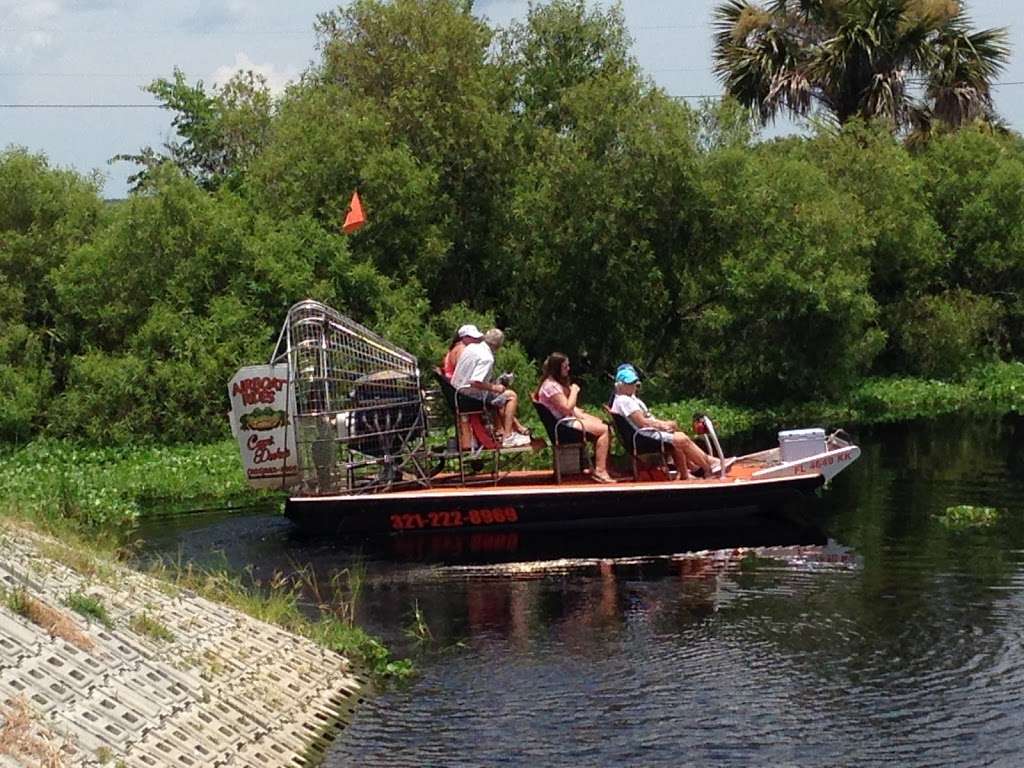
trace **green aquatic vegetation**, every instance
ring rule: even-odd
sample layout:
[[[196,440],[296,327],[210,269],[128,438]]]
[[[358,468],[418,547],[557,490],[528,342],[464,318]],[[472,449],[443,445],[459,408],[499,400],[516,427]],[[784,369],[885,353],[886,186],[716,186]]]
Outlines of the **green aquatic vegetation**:
[[[0,503],[0,512],[83,531],[124,532],[156,504],[178,502],[197,507],[243,505],[273,496],[247,488],[240,467],[237,446],[232,440],[205,445],[180,445],[171,447],[91,448],[64,441],[38,440],[0,458],[0,471],[5,480],[5,494]]]
[[[982,365],[961,381],[943,381],[908,378],[873,378],[864,380],[843,399],[834,402],[816,401],[761,407],[737,406],[696,399],[664,404],[648,403],[659,417],[675,419],[688,431],[694,412],[706,413],[713,419],[718,435],[724,437],[760,427],[790,427],[815,423],[835,426],[891,422],[933,417],[956,412],[989,414],[1024,411],[1024,363],[1000,363]]]
[[[948,530],[959,531],[972,529],[989,528],[997,524],[1000,516],[1000,510],[991,507],[963,505],[947,507],[939,516],[939,520]]]
[[[105,627],[110,628],[113,622],[105,606],[99,598],[82,593],[76,592],[68,595],[64,601],[67,606],[81,615],[93,619]]]
[[[416,642],[420,644],[428,643],[433,640],[433,635],[417,600],[414,603],[409,625],[406,629],[406,634]]]

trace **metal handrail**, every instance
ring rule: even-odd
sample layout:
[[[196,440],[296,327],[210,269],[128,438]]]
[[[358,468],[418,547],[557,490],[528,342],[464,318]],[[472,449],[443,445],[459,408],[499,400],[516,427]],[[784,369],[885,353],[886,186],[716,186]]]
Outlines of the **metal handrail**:
[[[712,421],[707,415],[702,414],[698,417],[703,423],[706,431],[702,436],[709,453],[717,457],[719,461],[719,477],[724,478],[726,474],[725,458]]]

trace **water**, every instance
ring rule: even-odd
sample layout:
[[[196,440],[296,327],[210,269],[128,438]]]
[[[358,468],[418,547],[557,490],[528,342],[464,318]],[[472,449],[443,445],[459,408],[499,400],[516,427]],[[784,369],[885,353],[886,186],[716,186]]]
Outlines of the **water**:
[[[949,420],[859,430],[856,436],[865,453],[819,501],[770,523],[751,521],[719,531],[686,531],[638,537],[574,535],[556,540],[494,535],[472,542],[444,537],[390,549],[297,537],[280,517],[208,518],[145,530],[153,550],[204,560],[216,549],[234,568],[254,562],[260,574],[294,563],[311,563],[324,576],[361,558],[367,571],[359,621],[402,653],[413,654],[422,673],[410,686],[384,691],[366,704],[327,757],[327,766],[581,766],[778,765],[1017,766],[1024,760],[1024,430],[1024,418]],[[937,519],[947,507],[964,504],[999,507],[996,525],[954,532]],[[409,634],[417,607],[433,639],[421,644]]]

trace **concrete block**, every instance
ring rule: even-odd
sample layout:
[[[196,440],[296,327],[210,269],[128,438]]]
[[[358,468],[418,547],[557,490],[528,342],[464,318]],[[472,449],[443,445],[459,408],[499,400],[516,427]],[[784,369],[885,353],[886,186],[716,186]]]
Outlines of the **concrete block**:
[[[164,720],[160,726],[160,731],[169,734],[179,741],[201,745],[215,755],[228,755],[234,752],[244,737],[224,723],[219,723],[208,713],[204,711],[204,705],[192,704]]]
[[[67,706],[77,694],[64,680],[56,676],[46,666],[40,666],[38,658],[28,660],[20,666],[0,670],[0,689],[14,696],[26,695],[42,708],[48,710],[56,706]],[[37,693],[41,698],[37,703],[33,697]]]
[[[61,641],[43,649],[43,653],[38,656],[38,665],[73,689],[84,695],[94,686],[100,682],[106,672],[105,666],[96,659],[68,644]]]
[[[72,706],[50,714],[50,725],[56,731],[62,733],[81,750],[93,754],[102,749],[110,750],[115,754],[120,754],[126,751],[129,745],[140,737],[140,733],[126,730],[103,713],[93,709],[90,702],[79,702]]]
[[[152,662],[140,661],[133,667],[122,668],[118,675],[118,680],[128,686],[139,696],[159,706],[180,706],[190,700],[189,693],[175,681],[167,679],[162,668],[156,667]]]
[[[179,766],[179,768],[205,768],[228,756],[221,750],[219,751],[204,743],[193,734],[179,727],[161,725],[159,729],[152,731],[141,741],[133,745],[133,750],[146,754],[160,761],[158,764],[162,766]]]
[[[110,690],[105,687],[93,690],[88,698],[80,704],[81,708],[96,714],[126,733],[130,734],[133,739],[138,739],[146,731],[158,723],[162,712],[154,712],[144,706],[144,699],[133,697],[121,690],[122,697],[115,697]],[[92,723],[92,717],[85,718]]]
[[[39,651],[42,641],[48,637],[42,630],[30,625],[19,617],[7,612],[5,608],[0,608],[0,668],[18,665],[20,659],[35,656]]]
[[[171,713],[177,705],[173,702],[156,702],[151,699],[141,695],[127,682],[115,676],[111,676],[100,686],[92,691],[91,697],[96,698],[105,698],[121,706],[124,713],[129,713],[140,718],[147,724],[156,724],[164,717]],[[125,715],[126,720],[131,723],[132,718]]]

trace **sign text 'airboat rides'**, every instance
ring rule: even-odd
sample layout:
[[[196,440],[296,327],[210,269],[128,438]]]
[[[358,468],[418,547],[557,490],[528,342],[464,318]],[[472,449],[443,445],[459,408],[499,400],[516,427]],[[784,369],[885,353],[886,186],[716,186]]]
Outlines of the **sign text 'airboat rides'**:
[[[557,423],[542,412],[551,442],[553,471],[516,469],[524,456],[547,445],[535,438],[529,446],[508,449],[489,441],[464,451],[443,427],[449,409],[457,419],[473,420],[477,432],[483,415],[445,382],[445,399],[425,387],[416,357],[320,302],[303,301],[290,308],[269,364],[240,368],[229,384],[232,429],[238,441],[248,482],[254,487],[287,489],[286,514],[301,526],[345,533],[401,533],[437,530],[561,529],[582,527],[653,526],[721,518],[725,514],[767,508],[816,489],[857,459],[861,451],[840,432],[827,436],[821,428],[780,433],[779,446],[738,458],[726,474],[684,481],[668,479],[663,455],[644,456],[643,431],[619,436],[633,463],[633,479],[598,485],[586,477],[587,449],[569,420]],[[711,420],[700,416],[694,424],[710,451],[725,463]]]

